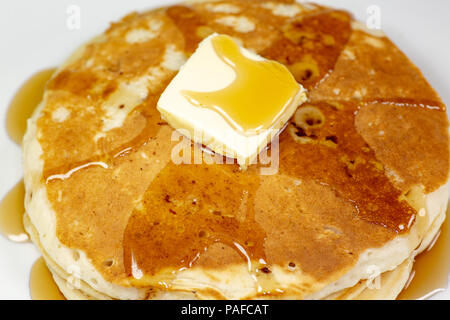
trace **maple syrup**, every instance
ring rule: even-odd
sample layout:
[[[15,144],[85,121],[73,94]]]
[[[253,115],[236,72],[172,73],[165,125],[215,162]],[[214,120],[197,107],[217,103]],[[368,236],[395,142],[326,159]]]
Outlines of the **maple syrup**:
[[[216,53],[222,61],[234,70],[236,78],[228,87],[214,92],[201,92],[183,91],[184,95],[192,104],[214,110],[223,116],[233,128],[244,134],[256,134],[262,130],[271,128],[274,124],[293,101],[300,88],[295,79],[285,66],[275,61],[266,60],[258,61],[249,58],[244,55],[235,41],[230,36],[220,35],[212,38],[212,44]]]
[[[402,300],[425,299],[436,293],[446,290],[448,287],[448,280],[450,272],[450,227],[449,218],[450,210],[447,210],[447,217],[443,224],[437,237],[426,250],[416,257],[411,274],[412,279],[409,284],[400,294],[398,298]]]
[[[0,201],[0,233],[12,241],[19,242],[24,242],[29,239],[23,225],[23,215],[25,211],[24,206],[24,200],[25,190],[24,185],[22,180]]]
[[[43,258],[41,256],[34,264],[31,270],[29,283],[31,299],[36,300],[65,300],[64,296],[59,290],[54,280],[52,275],[47,266]]]
[[[33,112],[42,99],[46,84],[53,74],[54,74],[55,68],[50,68],[38,72],[29,78],[19,89],[11,101],[6,118],[6,123],[7,131],[12,140],[18,144],[21,144],[22,139],[26,129],[28,117],[29,119]]]
[[[433,246],[418,256],[413,267],[414,276],[407,288],[400,294],[399,299],[415,299],[428,297],[433,293],[443,290],[447,287],[448,276],[450,269],[450,258],[449,254],[450,244],[449,223],[447,218],[442,227],[440,234]],[[45,84],[55,70],[49,69],[32,76],[19,90],[12,102],[7,117],[7,127],[9,135],[15,142],[20,143],[26,128],[26,121],[41,99]],[[19,182],[15,188],[2,200],[0,207],[0,229],[9,239],[15,240],[10,235],[21,237],[25,234],[22,223],[24,192],[23,182]],[[30,291],[32,299],[64,299],[42,257],[34,263],[30,276]]]

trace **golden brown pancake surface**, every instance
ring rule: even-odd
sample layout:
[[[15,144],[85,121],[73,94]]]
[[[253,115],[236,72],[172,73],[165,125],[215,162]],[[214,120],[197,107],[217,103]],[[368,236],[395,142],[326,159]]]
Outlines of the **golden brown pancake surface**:
[[[292,17],[276,15],[264,6],[265,1],[219,1],[237,7],[240,12],[214,12],[204,3],[180,5],[140,14],[135,13],[112,25],[100,39],[87,45],[80,57],[63,68],[47,85],[46,104],[38,120],[38,139],[43,151],[44,170],[42,179],[46,184],[48,196],[57,218],[57,236],[64,246],[83,250],[96,268],[108,281],[123,285],[158,286],[158,280],[168,279],[180,268],[222,269],[233,265],[250,263],[259,278],[270,274],[272,266],[294,267],[311,277],[325,283],[335,281],[355,264],[360,254],[368,248],[380,247],[399,234],[406,233],[417,212],[399,197],[415,185],[422,184],[427,192],[433,191],[446,182],[448,175],[448,123],[444,105],[414,65],[386,37],[377,37],[352,27],[351,17],[347,13],[318,6],[308,9],[303,7]],[[242,172],[237,164],[207,164],[176,165],[171,162],[171,151],[176,142],[171,141],[172,129],[162,120],[156,109],[156,101],[177,71],[164,67],[165,54],[169,49],[189,56],[208,32],[226,33],[241,39],[244,46],[288,66],[298,81],[309,89],[310,100],[298,109],[313,107],[325,117],[320,127],[302,128],[292,120],[280,136],[280,167],[277,175],[261,176],[257,164]],[[146,84],[149,93],[127,115],[122,126],[104,130],[106,114],[104,105],[121,87],[149,74]],[[217,22],[218,18],[231,15],[248,18],[255,24],[255,30],[243,33]],[[159,35],[143,42],[128,43],[125,36],[133,29],[151,29],[148,21],[157,21]],[[71,113],[65,121],[56,122],[53,115],[63,105]],[[133,278],[133,264],[146,275],[139,281]],[[117,110],[127,109],[127,105],[119,104]],[[66,173],[65,180],[57,177]]]

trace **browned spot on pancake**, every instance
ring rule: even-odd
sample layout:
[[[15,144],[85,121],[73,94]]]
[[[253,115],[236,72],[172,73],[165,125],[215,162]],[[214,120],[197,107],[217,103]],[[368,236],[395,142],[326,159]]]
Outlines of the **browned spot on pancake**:
[[[153,137],[159,128],[155,125],[161,118],[155,107],[160,95],[175,74],[172,70],[161,71],[164,77],[148,84],[150,93],[144,101],[129,114],[122,127],[114,129],[96,139],[96,135],[102,132],[104,111],[101,106],[111,94],[117,91],[118,85],[148,74],[151,67],[160,67],[168,43],[172,44],[175,48],[179,48],[183,42],[182,38],[177,29],[163,12],[157,10],[151,14],[151,21],[159,21],[161,25],[159,32],[164,33],[170,41],[163,37],[156,37],[146,42],[135,44],[129,44],[124,40],[126,33],[136,27],[148,27],[149,21],[148,16],[135,14],[121,22],[112,25],[106,33],[107,39],[97,41],[88,45],[81,57],[59,73],[48,85],[48,102],[38,122],[43,138],[41,142],[44,153],[44,178],[57,174],[62,174],[87,162],[98,161],[109,162],[114,155],[126,148],[140,146]],[[69,119],[63,123],[55,123],[52,119],[51,112],[62,106],[72,111]]]
[[[258,177],[252,168],[249,172],[240,173],[225,165],[218,166],[196,165],[181,166],[169,165],[155,179],[144,197],[144,207],[137,210],[130,219],[125,236],[125,262],[130,273],[132,257],[143,273],[153,274],[170,266],[176,269],[192,266],[194,261],[212,244],[222,241],[232,247],[233,240],[241,244],[251,259],[256,261],[262,258],[269,264],[286,265],[294,260],[303,270],[320,279],[355,262],[363,249],[389,239],[397,232],[401,232],[400,225],[406,226],[415,212],[407,203],[398,201],[401,193],[392,185],[386,176],[382,167],[377,166],[375,155],[356,131],[354,121],[357,105],[346,102],[310,103],[320,110],[326,119],[322,127],[304,133],[316,141],[326,141],[331,135],[338,143],[338,148],[331,148],[325,144],[298,144],[286,130],[280,137],[280,175],[272,178],[260,177],[266,183],[251,185],[246,180],[254,182]],[[254,197],[255,221],[239,219],[234,219],[250,211],[245,201]],[[214,251],[208,254],[226,265],[235,263],[234,259],[227,259],[227,252]],[[248,230],[258,230],[260,224],[264,230],[258,237],[254,231],[249,239]],[[242,197],[243,189],[248,193],[248,197]],[[335,108],[336,103],[342,105],[341,110]],[[323,158],[327,164],[323,167]]]
[[[361,107],[355,120],[355,124],[358,131],[374,150],[377,158],[382,160],[385,165],[391,172],[391,180],[394,185],[401,190],[407,191],[414,185],[421,184],[425,186],[425,191],[430,192],[445,184],[448,179],[449,156],[448,147],[449,143],[447,132],[448,122],[444,110],[431,110],[424,106],[415,105],[405,106],[392,104],[378,104],[374,103]]]
[[[389,223],[409,222],[411,209],[404,203],[398,203],[396,190],[391,187],[382,173],[378,175],[392,194],[390,198],[384,193],[382,199],[374,198],[375,193],[381,189],[361,188],[360,197],[352,190],[356,200],[346,198],[343,189],[336,190],[328,186],[323,181],[336,182],[345,175],[327,177],[320,173],[313,180],[309,179],[296,183],[298,177],[305,178],[306,173],[259,177],[254,168],[246,172],[238,172],[236,166],[219,165],[176,165],[170,164],[155,177],[144,196],[143,206],[138,205],[130,219],[124,237],[124,261],[129,275],[133,261],[144,274],[152,275],[169,270],[198,266],[197,259],[201,259],[201,266],[206,269],[219,268],[237,263],[246,261],[234,243],[240,244],[252,261],[263,259],[270,265],[286,265],[294,260],[302,270],[319,279],[350,266],[367,246],[375,246],[392,238],[395,232],[380,225],[387,218],[379,213],[386,209],[388,218],[396,218]],[[380,204],[377,215],[361,218],[367,208]],[[283,145],[290,150],[296,149],[284,141]],[[299,167],[309,160],[302,161],[296,158]],[[302,156],[307,159],[312,154],[304,152]],[[360,206],[359,211],[355,206],[355,202]],[[375,178],[378,173],[373,169]]]
[[[326,75],[333,70],[336,62],[351,34],[350,24],[351,18],[348,13],[341,11],[329,11],[325,11],[306,15],[289,22],[282,27],[282,35],[272,46],[263,51],[261,54],[267,58],[279,61],[287,65],[298,81],[307,88],[311,88]]]

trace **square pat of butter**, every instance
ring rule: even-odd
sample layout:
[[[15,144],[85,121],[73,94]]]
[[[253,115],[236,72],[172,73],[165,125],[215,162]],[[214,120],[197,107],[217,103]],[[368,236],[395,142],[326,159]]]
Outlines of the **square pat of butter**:
[[[229,36],[213,34],[202,41],[195,52],[182,67],[160,97],[157,106],[163,118],[174,128],[191,138],[194,142],[205,145],[215,152],[237,160],[243,168],[254,162],[259,154],[291,117],[299,105],[306,101],[306,90],[297,83],[286,67],[276,62],[265,59],[246,49],[241,47]]]

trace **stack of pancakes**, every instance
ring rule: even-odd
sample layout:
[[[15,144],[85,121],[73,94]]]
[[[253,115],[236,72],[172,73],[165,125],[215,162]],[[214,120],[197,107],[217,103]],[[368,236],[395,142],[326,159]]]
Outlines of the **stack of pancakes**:
[[[407,282],[415,256],[430,244],[445,218],[449,164],[448,123],[444,104],[420,72],[382,32],[366,29],[346,12],[311,4],[301,5],[292,1],[224,1],[194,1],[142,13],[132,13],[110,27],[106,32],[80,48],[57,71],[49,82],[42,102],[29,122],[23,145],[26,198],[25,226],[42,253],[60,289],[68,299],[394,299]],[[309,101],[300,107],[279,138],[279,169],[275,175],[260,175],[260,165],[253,165],[244,171],[236,164],[174,164],[171,159],[173,129],[161,119],[156,107],[159,96],[201,40],[214,32],[231,35],[245,47],[265,57],[285,64],[308,91]]]

